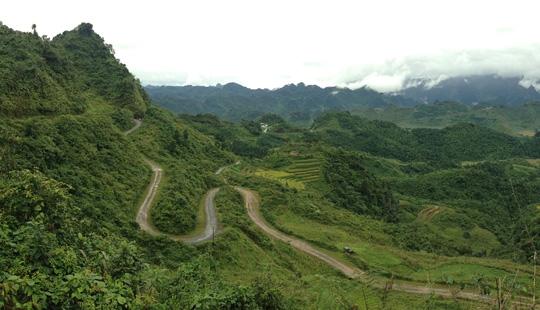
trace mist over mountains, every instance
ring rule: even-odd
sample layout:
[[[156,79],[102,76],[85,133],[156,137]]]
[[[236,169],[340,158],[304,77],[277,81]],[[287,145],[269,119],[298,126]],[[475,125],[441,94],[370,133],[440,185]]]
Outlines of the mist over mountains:
[[[254,119],[266,113],[275,113],[295,123],[308,123],[326,111],[348,111],[367,108],[383,108],[392,106],[407,107],[448,101],[471,105],[497,105],[514,106],[532,102],[540,101],[540,94],[531,84],[525,85],[522,77],[503,77],[496,75],[476,75],[449,78],[436,83],[430,80],[422,79],[409,80],[403,90],[391,93],[381,93],[366,87],[354,89],[335,87],[321,87],[302,83],[286,85],[277,89],[250,89],[236,83],[212,86],[146,86],[146,90],[154,102],[177,113],[198,114],[211,113],[232,121],[244,119]]]
[[[0,23],[0,286],[0,309],[384,309],[481,309],[489,302],[503,304],[502,285],[512,305],[533,305],[539,294],[536,254],[540,244],[540,102],[529,102],[539,94],[521,80],[495,77],[469,78],[434,85],[428,81],[411,81],[410,88],[398,93],[381,93],[366,87],[352,89],[291,83],[278,89],[250,89],[235,83],[213,86],[146,86],[156,103],[182,114],[178,115],[156,106],[133,74],[89,22],[51,38],[39,34],[34,23],[31,32],[16,31]],[[442,96],[463,102],[440,102]],[[470,296],[461,301],[460,293]]]
[[[474,75],[472,76],[461,76],[445,79],[437,83],[424,79],[415,79],[408,81],[404,89],[396,93],[405,97],[410,98],[425,103],[432,103],[436,101],[451,101],[469,104],[516,105],[540,100],[540,94],[533,85],[535,82],[526,81],[521,77],[503,77],[496,75]]]

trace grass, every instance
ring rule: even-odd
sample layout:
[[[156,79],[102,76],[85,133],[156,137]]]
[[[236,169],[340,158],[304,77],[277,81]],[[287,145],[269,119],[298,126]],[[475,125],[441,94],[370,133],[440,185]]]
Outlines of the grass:
[[[295,158],[292,162],[286,169],[286,171],[293,175],[289,178],[295,180],[308,183],[320,180],[321,173],[320,169],[322,165],[321,159],[317,158]]]
[[[540,167],[540,159],[527,159],[527,162],[532,165],[536,167]]]
[[[225,230],[217,239],[215,245],[207,244],[202,246],[202,250],[211,253],[216,261],[216,271],[233,283],[244,284],[262,277],[270,277],[276,286],[287,296],[291,298],[288,308],[295,309],[367,309],[380,309],[384,306],[388,309],[417,309],[426,308],[427,304],[431,304],[433,309],[479,309],[484,305],[470,302],[442,299],[436,297],[408,294],[391,291],[385,299],[382,291],[359,281],[347,279],[338,272],[315,258],[295,250],[285,243],[270,239],[259,231],[251,222],[245,212],[240,196],[229,187],[223,187],[216,197],[216,204],[220,219],[225,225]],[[382,250],[376,259],[387,256]],[[325,235],[321,230],[320,234]]]
[[[427,221],[431,221],[433,217],[440,213],[444,211],[444,208],[443,208],[439,206],[432,205],[428,205],[418,213],[418,219],[421,220]]]
[[[321,180],[321,170],[322,160],[318,158],[301,158],[290,156],[292,157],[291,164],[278,170],[270,169],[257,169],[254,174],[261,177],[276,181],[290,188],[293,188],[299,190],[304,190],[307,184]]]
[[[516,132],[517,135],[520,136],[531,137],[535,136],[536,132],[535,130],[525,129],[527,130],[521,130]]]
[[[272,170],[266,170],[258,169],[254,174],[261,177],[277,181],[284,185],[288,187],[297,189],[301,190],[305,189],[305,184],[302,182],[295,179],[291,178],[292,174],[284,171]]]
[[[206,193],[201,199],[199,204],[198,207],[197,220],[195,228],[190,232],[187,233],[183,235],[182,236],[187,238],[192,237],[201,233],[205,230],[206,222],[205,201]]]
[[[517,271],[517,281],[522,287],[530,286],[532,278],[530,267],[516,264],[503,260],[462,257],[447,257],[421,252],[412,252],[401,250],[397,248],[373,243],[348,230],[341,225],[325,225],[302,217],[291,212],[284,212],[276,216],[276,223],[279,228],[302,238],[323,247],[330,254],[343,260],[347,260],[363,268],[367,268],[374,275],[387,276],[391,274],[403,279],[420,282],[427,283],[428,279],[435,282],[444,283],[449,278],[473,288],[476,278],[483,277],[490,285],[494,285],[496,279],[505,277],[510,278],[514,277]],[[346,245],[355,251],[354,256],[344,254],[342,250]]]
[[[317,183],[315,187],[306,187],[305,191],[297,192],[278,190],[268,179],[258,181],[251,179],[244,185],[258,191],[262,199],[261,211],[268,222],[287,234],[293,235],[309,242],[320,250],[369,272],[372,277],[381,283],[393,275],[396,280],[416,283],[420,286],[436,285],[446,287],[448,281],[452,281],[455,286],[464,285],[468,291],[476,291],[479,278],[493,289],[498,278],[517,279],[519,293],[524,294],[521,288],[527,288],[530,293],[532,278],[532,266],[515,263],[509,260],[484,257],[460,256],[446,256],[420,251],[407,251],[394,244],[392,237],[386,229],[392,225],[335,207],[324,199],[324,182]],[[455,245],[461,244],[470,246],[474,253],[480,253],[485,249],[495,249],[501,245],[493,233],[476,225],[470,226],[459,222],[461,211],[438,203],[406,196],[412,206],[404,206],[406,212],[411,212],[410,221],[420,220],[448,242]],[[312,169],[317,166],[314,159],[304,160],[293,157],[290,164],[282,169],[289,173]],[[396,162],[385,161],[381,169],[389,171],[398,166]],[[351,255],[343,253],[344,246],[354,250],[355,254]],[[239,174],[238,179],[246,179],[245,174]],[[292,177],[281,173],[279,177]],[[536,295],[540,294],[538,287]]]

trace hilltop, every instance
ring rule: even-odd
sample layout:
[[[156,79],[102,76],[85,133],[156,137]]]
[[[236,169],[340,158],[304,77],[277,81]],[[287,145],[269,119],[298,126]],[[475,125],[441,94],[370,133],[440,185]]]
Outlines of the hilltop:
[[[214,88],[185,87],[191,93],[182,111],[196,113],[208,104],[232,119],[248,104],[252,119],[233,123],[212,115],[176,115],[153,104],[138,81],[114,55],[114,51],[86,22],[50,40],[35,33],[16,32],[0,24],[0,239],[0,308],[298,309],[315,308],[461,309],[486,308],[502,298],[495,290],[501,289],[506,303],[529,302],[532,295],[540,292],[533,284],[532,254],[539,245],[540,141],[538,137],[515,137],[477,125],[459,124],[440,129],[406,129],[389,122],[369,120],[346,112],[328,112],[329,107],[348,109],[357,101],[372,107],[388,106],[388,97],[368,89],[352,90],[291,84],[279,90],[250,90],[234,83]],[[197,235],[206,225],[206,196],[214,203],[218,222],[211,237],[202,242],[184,242],[181,237]],[[280,113],[305,111],[304,128],[290,123],[295,113],[285,117],[265,113],[274,109],[260,102],[278,103]],[[144,203],[150,201],[147,224],[157,233],[149,234],[136,219]],[[190,109],[192,98],[205,98]],[[230,104],[239,104],[239,110],[227,110]],[[221,95],[230,99],[222,106]]]
[[[104,43],[103,39],[93,31],[91,24],[82,24],[71,31],[67,31],[51,39],[41,37],[36,33],[30,34],[12,30],[4,25],[0,25],[0,68],[2,73],[0,77],[0,115],[13,116],[79,114],[87,110],[93,101],[104,100],[118,107],[124,108],[138,115],[142,115],[148,106],[149,101],[139,82],[129,72],[126,67],[115,58],[112,47]]]

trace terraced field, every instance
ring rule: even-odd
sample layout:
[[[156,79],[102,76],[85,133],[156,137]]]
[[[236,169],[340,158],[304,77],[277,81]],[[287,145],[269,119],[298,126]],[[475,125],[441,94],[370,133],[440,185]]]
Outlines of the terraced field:
[[[308,183],[317,181],[321,179],[321,174],[322,158],[299,158],[292,161],[294,162],[285,170],[290,174],[286,178],[296,181],[304,183]]]
[[[426,221],[430,221],[432,218],[443,210],[440,206],[427,206],[427,207],[420,211],[418,215],[418,219],[424,220]]]

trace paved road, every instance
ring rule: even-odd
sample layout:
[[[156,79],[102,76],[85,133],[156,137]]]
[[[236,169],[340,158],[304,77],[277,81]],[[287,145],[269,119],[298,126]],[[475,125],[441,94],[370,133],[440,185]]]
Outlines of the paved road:
[[[163,170],[159,165],[145,158],[145,162],[152,168],[152,177],[147,189],[146,195],[138,210],[136,221],[142,230],[151,235],[156,236],[164,235],[176,241],[180,241],[191,244],[196,244],[211,240],[218,229],[218,221],[215,209],[214,202],[215,196],[219,190],[219,188],[215,188],[208,191],[205,196],[204,209],[205,207],[205,226],[203,231],[194,235],[175,235],[162,233],[152,225],[149,217],[150,211],[153,204],[161,182]],[[136,130],[141,126],[142,122],[141,120],[134,120],[135,126],[123,133],[128,135]],[[219,174],[225,167],[221,167],[215,174]]]
[[[338,270],[351,279],[367,279],[367,273],[359,268],[353,267],[346,264],[313,247],[308,243],[304,241],[288,235],[276,229],[265,221],[259,210],[259,199],[256,193],[248,189],[239,187],[234,187],[243,197],[246,209],[249,217],[263,232],[272,237],[287,243],[297,249],[323,261],[332,267]],[[447,298],[458,298],[492,304],[496,301],[490,297],[467,291],[463,291],[454,293],[449,289],[445,288],[435,288],[409,283],[393,283],[392,290],[416,294],[429,295],[433,294],[439,296]],[[511,304],[518,309],[532,309],[531,299],[517,297]],[[375,281],[370,285],[380,288],[384,288],[386,284],[384,281]]]

